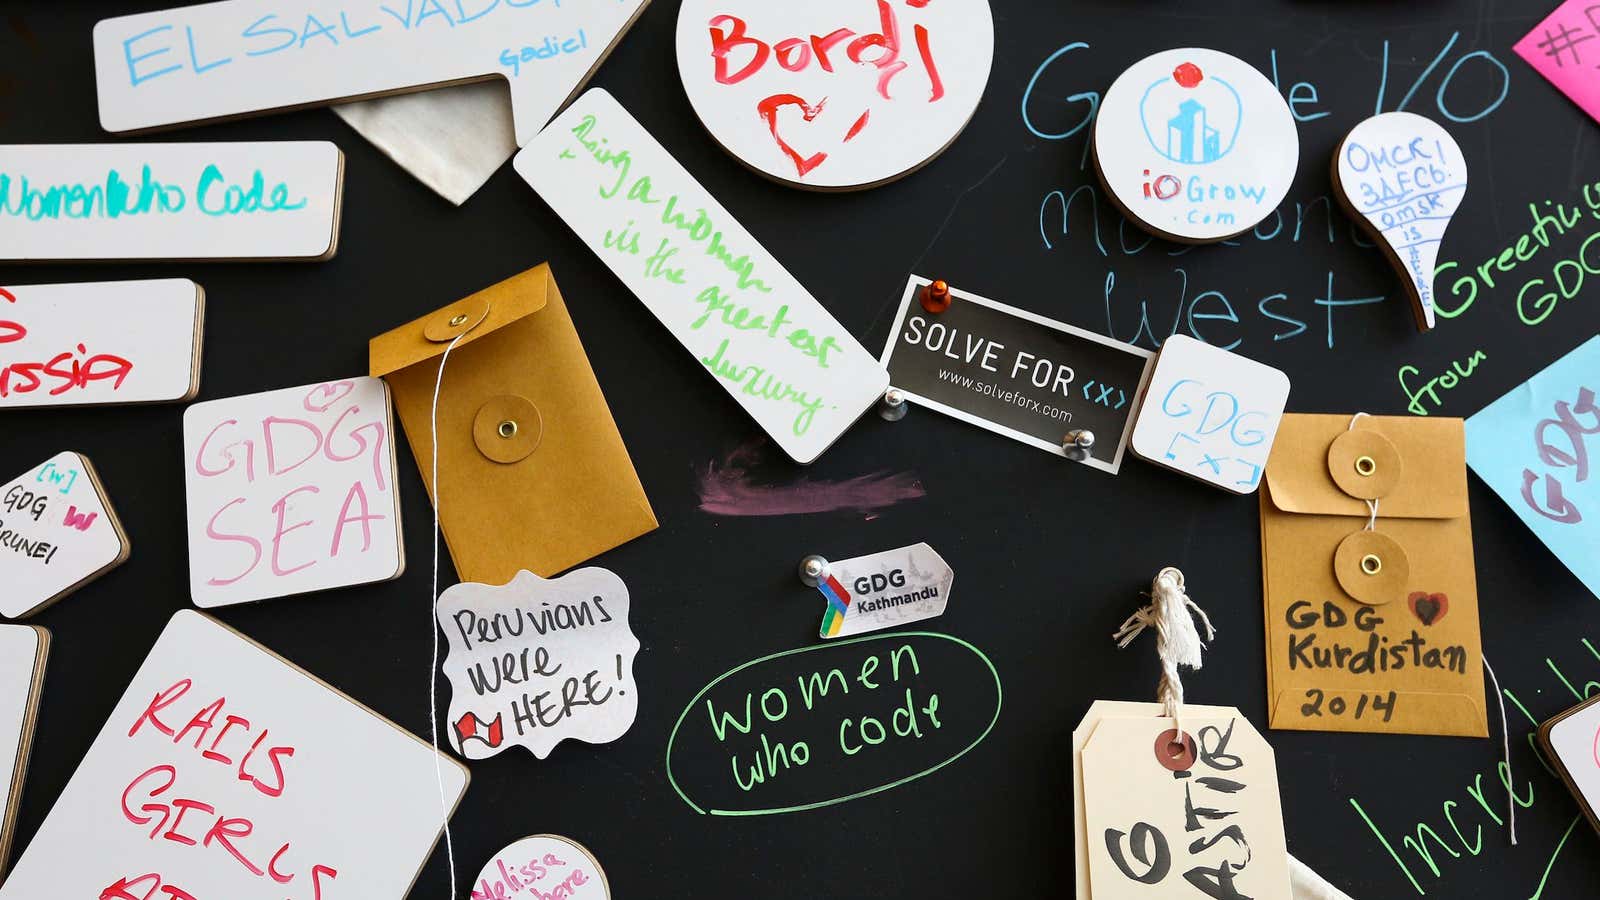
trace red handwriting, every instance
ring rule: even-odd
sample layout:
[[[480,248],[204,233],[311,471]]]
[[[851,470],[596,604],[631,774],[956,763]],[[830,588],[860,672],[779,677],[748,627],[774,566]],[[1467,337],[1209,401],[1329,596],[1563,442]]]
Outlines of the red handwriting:
[[[31,394],[49,386],[48,396],[58,396],[74,389],[84,389],[96,382],[113,380],[112,390],[118,390],[135,367],[128,359],[109,353],[90,356],[84,343],[77,343],[75,353],[70,350],[56,355],[47,362],[17,362],[0,366],[0,399],[15,394]],[[19,322],[0,319],[0,344],[14,343],[28,336],[27,328]],[[0,287],[0,300],[15,304],[17,300],[14,294]]]
[[[1540,460],[1552,468],[1572,468],[1574,483],[1584,483],[1590,474],[1586,436],[1600,434],[1600,408],[1597,408],[1595,390],[1580,386],[1576,404],[1561,400],[1554,405],[1555,418],[1542,419],[1535,427],[1533,437]],[[1582,511],[1564,495],[1563,482],[1548,471],[1542,477],[1545,499],[1543,505],[1534,497],[1534,485],[1540,481],[1540,475],[1529,468],[1524,469],[1521,493],[1529,508],[1548,519],[1564,524],[1577,524],[1583,521]],[[1590,424],[1579,423],[1579,416],[1589,416]]]
[[[264,841],[252,819],[223,813],[215,803],[179,793],[179,767],[171,762],[152,766],[131,780],[121,794],[120,809],[127,822],[148,830],[149,839],[167,841],[228,859],[254,877],[288,886],[304,875],[316,900],[324,897],[324,883],[337,878],[337,870],[320,862],[297,872],[293,841]],[[204,761],[231,768],[236,779],[268,798],[281,798],[286,786],[286,763],[296,754],[292,745],[267,745],[271,729],[262,728],[252,741],[253,726],[248,718],[228,712],[227,697],[219,697],[195,710],[180,728],[181,715],[190,706],[179,707],[194,687],[192,679],[182,679],[156,694],[128,729],[128,739],[154,734],[174,746],[190,746]],[[124,877],[105,889],[100,900],[198,900],[154,872],[131,878]]]
[[[204,438],[192,463],[195,471],[204,478],[242,475],[247,484],[284,477],[319,457],[334,464],[367,457],[371,467],[373,491],[386,493],[387,427],[382,417],[357,425],[362,407],[351,402],[325,428],[309,418],[268,415],[250,430],[259,429],[259,439],[240,436],[241,424],[237,419],[222,420]],[[234,496],[217,509],[206,523],[206,535],[215,541],[238,544],[249,549],[250,563],[234,574],[210,576],[207,583],[217,587],[233,584],[253,573],[267,556],[271,573],[280,578],[313,567],[319,559],[301,552],[298,561],[285,561],[285,541],[292,533],[318,525],[312,518],[289,521],[296,496],[321,494],[322,486],[304,482],[293,486],[278,496],[265,511],[272,530],[265,544],[240,522],[252,517],[249,497]],[[362,534],[361,554],[373,547],[372,525],[389,517],[372,512],[365,475],[357,475],[344,490],[344,499],[336,518],[326,530],[325,558],[337,558],[345,546],[346,528],[358,526]],[[321,417],[343,401],[354,387],[350,381],[316,386],[301,402],[305,410]],[[258,446],[265,466],[258,466]]]

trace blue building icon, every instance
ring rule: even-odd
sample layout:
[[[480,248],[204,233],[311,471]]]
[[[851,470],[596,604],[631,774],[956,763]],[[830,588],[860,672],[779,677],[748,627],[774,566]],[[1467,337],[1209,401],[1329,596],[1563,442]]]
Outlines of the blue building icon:
[[[1206,123],[1206,108],[1193,98],[1184,100],[1178,107],[1178,115],[1168,121],[1168,129],[1166,155],[1171,159],[1182,163],[1203,164],[1215,161],[1222,156],[1219,131]]]

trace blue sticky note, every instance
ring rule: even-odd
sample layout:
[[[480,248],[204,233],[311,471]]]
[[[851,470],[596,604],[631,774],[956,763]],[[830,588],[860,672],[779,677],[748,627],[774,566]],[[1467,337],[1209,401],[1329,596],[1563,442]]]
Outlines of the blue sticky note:
[[[1467,460],[1472,469],[1497,493],[1588,588],[1600,597],[1600,338],[1596,336],[1466,421]]]

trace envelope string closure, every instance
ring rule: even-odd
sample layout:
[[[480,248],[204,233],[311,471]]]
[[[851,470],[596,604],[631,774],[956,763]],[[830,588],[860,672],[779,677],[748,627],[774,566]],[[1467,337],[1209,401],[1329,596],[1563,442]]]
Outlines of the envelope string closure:
[[[1369,519],[1364,529],[1366,531],[1374,531],[1378,514],[1379,502],[1377,499],[1368,499],[1364,501],[1369,507]],[[1353,431],[1358,421],[1363,417],[1370,416],[1365,412],[1358,412],[1353,415],[1348,427],[1346,431]]]
[[[434,765],[440,800],[444,815],[443,833],[447,852],[447,863],[451,900],[456,900],[456,869],[453,851],[453,841],[449,824],[450,809],[445,793],[439,759],[442,753],[438,737],[439,729],[437,710],[437,683],[440,664],[439,628],[435,618],[435,608],[439,595],[438,575],[440,552],[439,548],[441,495],[438,487],[439,451],[437,416],[444,372],[451,353],[468,332],[464,331],[453,339],[442,354],[434,389],[430,414],[431,462],[430,486],[434,510],[432,534],[432,584],[428,611],[432,641],[432,655],[428,701],[430,716],[430,737],[434,754]]]
[[[1174,720],[1174,728],[1182,739],[1181,717],[1184,694],[1178,667],[1201,668],[1204,648],[1194,622],[1196,614],[1205,627],[1207,640],[1215,639],[1214,629],[1205,611],[1186,595],[1182,572],[1172,566],[1161,569],[1152,583],[1150,604],[1135,611],[1112,636],[1124,650],[1145,628],[1154,627],[1157,633],[1157,650],[1163,670],[1156,695],[1166,715]]]

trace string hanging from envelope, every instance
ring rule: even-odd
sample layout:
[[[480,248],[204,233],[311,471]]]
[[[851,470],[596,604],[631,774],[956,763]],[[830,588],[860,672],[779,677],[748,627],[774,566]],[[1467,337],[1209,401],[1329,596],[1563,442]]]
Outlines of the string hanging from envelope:
[[[431,463],[430,489],[433,497],[432,562],[432,583],[429,608],[430,632],[432,636],[432,655],[428,701],[430,716],[430,736],[434,757],[434,767],[444,822],[443,833],[446,848],[451,900],[456,900],[456,869],[449,820],[450,810],[444,787],[440,759],[442,752],[438,737],[437,684],[440,661],[439,627],[434,615],[439,595],[438,577],[440,553],[440,510],[442,498],[438,487],[439,455],[437,416],[444,372],[451,352],[465,336],[464,332],[451,341],[442,355],[434,388],[430,413]]]
[[[1157,650],[1163,670],[1156,694],[1166,716],[1174,719],[1174,728],[1182,735],[1181,719],[1184,696],[1179,667],[1184,666],[1197,670],[1201,668],[1204,647],[1194,621],[1196,616],[1205,627],[1207,640],[1215,639],[1215,631],[1205,611],[1186,595],[1183,572],[1173,567],[1161,569],[1152,583],[1150,604],[1137,610],[1127,619],[1113,636],[1123,650],[1145,629],[1155,627],[1157,634]]]
[[[1368,499],[1364,501],[1369,509],[1369,519],[1364,529],[1366,531],[1374,531],[1380,502],[1376,499]],[[1353,431],[1358,421],[1363,417],[1370,416],[1365,412],[1358,412],[1353,415],[1346,431]]]

